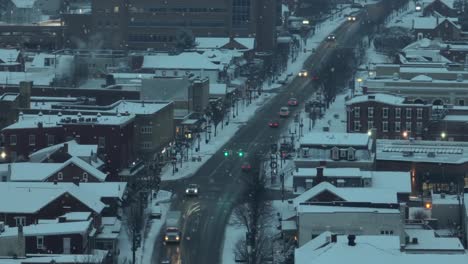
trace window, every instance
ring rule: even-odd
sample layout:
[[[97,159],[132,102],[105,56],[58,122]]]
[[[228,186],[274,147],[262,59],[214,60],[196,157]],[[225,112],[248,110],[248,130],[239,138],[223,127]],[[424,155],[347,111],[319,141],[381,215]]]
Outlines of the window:
[[[395,108],[395,117],[396,119],[400,119],[401,115],[401,108]]]
[[[347,159],[351,161],[354,160],[355,160],[355,149],[353,148],[349,148],[347,152]]]
[[[354,121],[354,131],[360,131],[360,121]]]
[[[43,249],[44,247],[44,237],[42,236],[38,236],[36,237],[37,249]]]
[[[340,158],[346,158],[347,152],[346,154],[346,150],[342,149],[340,149]]]
[[[374,108],[372,107],[368,107],[368,118],[373,118],[374,114]]]
[[[145,141],[147,142],[143,142],[142,145],[142,149],[148,149],[146,150],[151,149],[152,149],[152,142],[151,142]]]
[[[423,109],[421,108],[417,108],[417,119],[422,119],[423,115]]]
[[[15,135],[10,135],[10,145],[16,145],[17,143],[17,136]]]
[[[401,122],[395,122],[395,132],[400,132],[401,130]]]
[[[82,177],[84,182],[88,182],[88,173],[86,172],[84,172],[82,176],[84,177]]]
[[[353,108],[354,112],[354,117],[356,118],[360,118],[360,107],[355,107]]]
[[[29,135],[29,145],[31,146],[35,146],[36,142],[36,138],[35,135]]]
[[[119,13],[119,6],[114,6],[114,13]]]
[[[178,71],[174,71],[174,76],[178,76]]]
[[[99,137],[98,140],[98,147],[101,148],[105,148],[105,137]]]
[[[331,149],[331,154],[333,155],[331,155],[333,160],[339,160],[339,149],[336,147],[335,147]]]
[[[461,98],[458,102],[459,106],[464,106],[464,100],[462,99]]]
[[[140,129],[141,134],[152,134],[152,127],[150,126],[142,126]]]
[[[3,175],[5,176],[2,176],[2,182],[6,182],[7,180],[7,176]]]
[[[411,131],[412,126],[412,122],[406,122],[406,131],[411,132],[412,130]]]
[[[25,226],[26,224],[26,217],[22,216],[20,217],[14,217],[16,224],[16,226]]]
[[[411,119],[412,117],[412,109],[410,108],[406,108],[406,117],[407,119]]]
[[[382,111],[382,118],[386,119],[387,117],[388,119],[388,113],[389,109],[387,108],[383,108]]]
[[[47,138],[47,142],[48,146],[54,145],[55,138],[54,135],[48,135]]]
[[[373,121],[369,121],[367,122],[368,124],[368,130],[372,130],[370,129],[374,128],[374,124]]]
[[[382,131],[384,132],[388,132],[388,123],[389,122],[385,121],[383,122],[382,123]]]
[[[63,180],[63,173],[62,172],[58,172],[57,177],[58,180]]]
[[[250,7],[251,5],[250,0],[236,0],[232,1],[232,25],[235,27],[245,27],[249,23],[250,17],[250,12],[251,8]]]

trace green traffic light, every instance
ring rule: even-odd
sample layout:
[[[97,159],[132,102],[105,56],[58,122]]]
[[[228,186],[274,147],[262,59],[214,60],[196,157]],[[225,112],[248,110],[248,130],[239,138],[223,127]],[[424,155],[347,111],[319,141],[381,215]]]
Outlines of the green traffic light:
[[[240,152],[238,153],[239,157],[243,157],[244,155],[244,153],[242,152]]]
[[[226,157],[230,154],[226,151],[224,153],[225,158]]]

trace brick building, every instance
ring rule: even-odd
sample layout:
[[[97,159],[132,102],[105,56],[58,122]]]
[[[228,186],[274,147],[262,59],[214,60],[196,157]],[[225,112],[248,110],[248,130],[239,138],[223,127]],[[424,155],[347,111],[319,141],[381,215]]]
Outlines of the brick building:
[[[423,137],[425,128],[427,127],[431,117],[432,111],[432,105],[424,104],[409,103],[402,97],[386,94],[375,93],[377,94],[368,94],[354,97],[346,102],[347,108],[347,133],[366,133],[372,129],[375,128],[377,138],[386,138],[397,139],[402,138],[405,131],[412,137]]]
[[[120,169],[124,168],[134,161],[135,157],[134,150],[135,141],[134,130],[134,122],[135,116],[124,113],[115,115],[102,115],[99,113],[95,115],[82,115],[80,112],[75,115],[61,115],[61,113],[45,115],[41,113],[34,115],[20,114],[17,122],[3,129],[2,134],[4,141],[5,149],[10,160],[24,160],[32,153],[38,150],[54,144],[58,142],[64,142],[73,139],[82,144],[97,144],[99,149],[103,154],[101,157],[104,161],[106,165],[106,171],[113,175]]]

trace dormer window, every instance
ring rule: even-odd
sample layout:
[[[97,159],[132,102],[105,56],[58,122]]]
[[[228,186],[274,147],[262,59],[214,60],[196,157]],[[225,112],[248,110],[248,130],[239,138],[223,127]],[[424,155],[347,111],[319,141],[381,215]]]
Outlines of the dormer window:
[[[355,160],[355,152],[356,150],[354,148],[350,147],[349,149],[348,147],[347,156],[347,160],[351,161]]]
[[[339,160],[339,149],[337,147],[333,147],[331,150],[331,156],[332,160]]]
[[[88,182],[88,174],[89,173],[85,172],[83,174],[83,180],[84,182]]]
[[[342,159],[346,158],[347,154],[346,152],[348,151],[345,149],[340,149],[340,158],[344,158]]]
[[[63,180],[63,173],[62,172],[58,172],[57,177],[58,180]]]

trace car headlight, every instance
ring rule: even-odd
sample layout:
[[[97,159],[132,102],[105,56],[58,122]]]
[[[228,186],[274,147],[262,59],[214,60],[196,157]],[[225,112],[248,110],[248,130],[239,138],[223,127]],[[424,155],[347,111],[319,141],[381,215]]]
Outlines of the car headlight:
[[[176,236],[176,239],[177,241],[181,239],[180,238],[179,236]]]
[[[196,189],[195,188],[194,193],[198,193],[198,190]]]
[[[186,193],[189,193],[189,189],[186,189]]]
[[[168,235],[167,237],[166,235],[164,239],[166,240],[164,241],[166,241],[170,240],[169,239]]]

